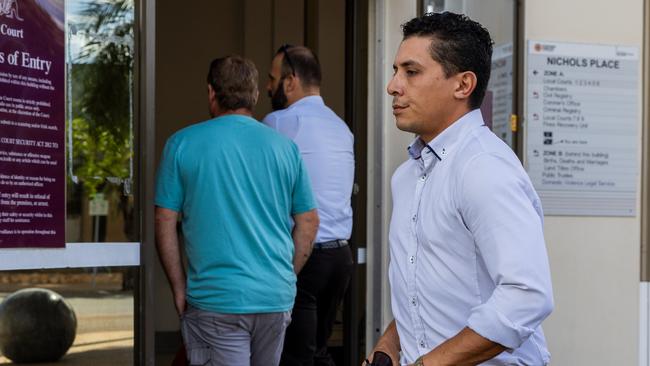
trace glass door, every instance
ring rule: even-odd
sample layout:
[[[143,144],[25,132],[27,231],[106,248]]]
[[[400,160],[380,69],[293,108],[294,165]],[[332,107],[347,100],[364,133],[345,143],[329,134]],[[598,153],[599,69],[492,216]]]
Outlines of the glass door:
[[[65,225],[65,244],[58,248],[45,248],[37,242],[28,248],[12,247],[0,249],[0,300],[10,298],[16,291],[37,288],[54,291],[63,297],[76,316],[76,329],[73,342],[64,358],[82,364],[110,364],[131,365],[137,357],[134,352],[138,277],[140,262],[140,234],[137,185],[137,149],[135,136],[139,126],[135,111],[138,99],[134,79],[136,24],[134,0],[91,1],[87,0],[39,0],[31,2],[10,1],[14,10],[11,29],[26,29],[21,37],[0,37],[0,53],[23,45],[28,37],[39,37],[41,43],[48,44],[47,30],[32,34],[20,20],[41,15],[63,30],[63,50],[61,59],[48,60],[55,66],[60,62],[65,75],[63,104],[52,108],[61,108],[65,149],[57,168],[65,171]],[[8,349],[5,355],[0,355],[0,363],[6,362],[15,355]],[[21,120],[31,123],[40,118],[35,114]],[[22,316],[38,318],[38,314],[27,314]],[[1,24],[9,17],[4,12]],[[49,342],[45,333],[43,342]]]

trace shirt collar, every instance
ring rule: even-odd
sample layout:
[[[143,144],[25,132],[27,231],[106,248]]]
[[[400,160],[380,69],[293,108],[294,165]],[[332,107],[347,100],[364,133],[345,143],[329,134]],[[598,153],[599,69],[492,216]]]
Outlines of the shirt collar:
[[[316,104],[324,105],[324,101],[320,95],[314,95],[310,96],[307,96],[300,99],[292,104],[288,107],[287,106],[287,110],[290,110],[297,107],[301,105]]]
[[[412,159],[420,159],[423,149],[426,148],[430,150],[438,160],[443,160],[452,153],[455,145],[461,137],[466,136],[465,131],[470,128],[481,126],[485,126],[480,109],[476,109],[467,113],[444,130],[427,144],[418,136],[408,147],[408,153]]]

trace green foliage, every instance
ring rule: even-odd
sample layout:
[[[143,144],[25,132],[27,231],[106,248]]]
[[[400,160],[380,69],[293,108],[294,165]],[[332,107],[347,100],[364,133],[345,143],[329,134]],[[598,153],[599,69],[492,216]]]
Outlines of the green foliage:
[[[130,97],[132,89],[133,47],[134,43],[133,22],[133,0],[106,0],[86,2],[80,14],[86,22],[77,25],[78,31],[76,37],[83,37],[84,45],[71,70],[73,101],[73,172],[80,180],[85,194],[92,197],[98,192],[109,193],[117,190],[118,186],[106,183],[106,177],[129,178],[129,167],[132,156],[132,146],[130,125],[132,116]]]
[[[80,177],[85,191],[91,197],[104,188],[104,192],[111,192],[110,185],[106,186],[104,177],[129,177],[129,160],[131,156],[131,149],[129,140],[120,138],[103,125],[91,126],[86,119],[76,117],[73,121],[74,140],[73,147],[75,154],[75,174]]]
[[[112,1],[89,2],[80,14],[89,20],[79,26],[87,41],[81,51],[79,60],[93,64],[94,68],[93,72],[84,73],[82,82],[85,92],[81,99],[82,113],[90,122],[91,126],[102,125],[117,136],[128,139],[130,114],[129,91],[132,86],[129,74],[133,66],[133,48],[134,44],[133,21],[133,0],[110,0]]]

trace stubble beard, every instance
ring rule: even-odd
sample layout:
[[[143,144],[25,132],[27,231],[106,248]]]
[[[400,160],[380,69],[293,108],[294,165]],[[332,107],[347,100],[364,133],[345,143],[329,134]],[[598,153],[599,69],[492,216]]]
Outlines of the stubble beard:
[[[283,79],[281,78],[279,82],[278,86],[274,92],[269,91],[269,96],[271,99],[271,106],[274,111],[280,110],[286,108],[288,101],[283,89]]]

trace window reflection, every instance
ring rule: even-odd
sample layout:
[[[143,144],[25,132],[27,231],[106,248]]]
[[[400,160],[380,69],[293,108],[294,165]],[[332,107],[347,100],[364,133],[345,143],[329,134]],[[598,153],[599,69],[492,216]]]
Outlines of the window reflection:
[[[133,75],[134,35],[134,9],[132,0],[88,1],[66,1],[67,78],[67,159],[68,169],[66,242],[138,242],[138,236],[134,229],[133,164],[134,160]]]

